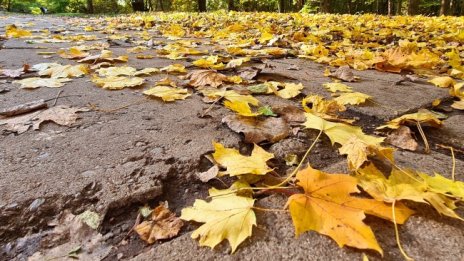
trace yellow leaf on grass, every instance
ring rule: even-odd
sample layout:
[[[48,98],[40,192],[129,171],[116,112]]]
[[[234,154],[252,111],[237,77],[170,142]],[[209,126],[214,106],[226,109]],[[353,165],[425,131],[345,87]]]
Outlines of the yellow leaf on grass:
[[[304,87],[301,83],[297,84],[293,83],[284,83],[284,88],[280,90],[277,91],[277,95],[282,98],[287,99],[293,98],[300,94],[300,92]]]
[[[174,88],[166,86],[157,86],[143,92],[146,95],[158,97],[167,102],[178,100],[183,100],[191,95],[192,94],[189,94],[187,89]]]
[[[297,185],[303,188],[305,193],[292,195],[288,200],[288,205],[295,229],[296,237],[302,233],[311,230],[328,236],[335,240],[340,247],[347,245],[353,247],[363,249],[372,249],[377,251],[382,254],[383,252],[376,239],[370,227],[363,222],[366,214],[374,215],[388,220],[392,220],[392,208],[390,205],[371,199],[353,197],[351,193],[359,193],[356,179],[346,174],[328,174],[318,170],[309,167],[298,172],[296,177],[298,181]],[[413,212],[403,205],[398,205],[395,209],[395,217],[397,223],[404,223]]]
[[[449,198],[441,193],[438,193],[424,181],[416,171],[407,169],[406,170],[402,169],[393,168],[388,179],[372,164],[370,164],[357,171],[357,176],[360,186],[370,195],[378,201],[391,202],[399,200],[409,200],[421,203],[427,203],[433,206],[441,214],[454,218],[461,219],[454,211],[456,208],[454,200]]]
[[[351,87],[339,82],[334,82],[330,83],[326,83],[322,85],[329,91],[333,93],[338,92],[352,92],[352,88]]]
[[[21,84],[21,88],[30,89],[32,89],[42,87],[56,88],[64,86],[66,82],[72,81],[70,80],[72,79],[64,78],[47,78],[31,77],[33,78],[29,78],[21,80],[14,81],[13,83],[16,83]]]
[[[260,175],[264,175],[273,170],[268,167],[266,162],[275,156],[271,153],[267,152],[259,146],[255,144],[251,156],[247,156],[241,155],[239,151],[235,149],[225,148],[222,144],[218,143],[213,143],[215,150],[213,154],[213,158],[218,164],[227,169],[226,173],[233,176],[248,174]]]
[[[210,202],[197,199],[192,207],[183,208],[180,219],[204,223],[190,235],[193,239],[198,238],[201,246],[207,246],[213,248],[225,239],[229,241],[232,249],[232,253],[236,251],[237,247],[247,238],[251,236],[252,232],[252,227],[256,225],[256,217],[253,208],[255,200],[249,197],[240,196],[236,195],[232,189],[218,190],[213,188],[208,191],[211,198]]]
[[[103,78],[100,78],[96,76],[95,75],[92,79],[92,83],[93,82],[98,86],[105,89],[116,90],[122,89],[128,87],[135,87],[139,86],[143,84],[145,80],[143,78],[135,77],[115,76]]]
[[[405,125],[408,123],[412,123],[416,124],[416,122],[420,123],[421,124],[426,124],[433,127],[437,127],[437,128],[442,126],[442,122],[437,114],[425,109],[420,109],[417,113],[407,114],[389,121],[386,125],[379,126],[377,129],[385,129],[383,128],[398,129],[401,125]]]
[[[332,144],[337,143],[343,145],[345,144],[354,136],[361,140],[367,144],[376,146],[380,144],[384,139],[364,134],[360,127],[350,125],[342,123],[336,123],[324,120],[324,119],[311,113],[305,113],[306,121],[303,125],[307,128],[321,130],[328,136],[332,143]]]
[[[445,88],[454,87],[452,86],[456,83],[453,78],[452,78],[448,76],[445,76],[441,77],[437,77],[432,79],[427,82],[429,82],[433,84],[438,87]]]
[[[351,93],[344,93],[333,100],[337,101],[340,104],[346,105],[350,104],[351,105],[358,105],[363,103],[367,101],[366,100],[371,98],[372,97],[368,95],[363,93],[357,92],[353,92]]]

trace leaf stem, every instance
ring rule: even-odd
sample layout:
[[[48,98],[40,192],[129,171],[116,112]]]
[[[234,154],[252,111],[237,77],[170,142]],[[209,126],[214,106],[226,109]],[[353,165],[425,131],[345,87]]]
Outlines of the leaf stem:
[[[253,206],[252,209],[259,210],[259,211],[272,212],[288,212],[288,210],[282,209],[269,209],[257,207]]]
[[[306,152],[301,160],[298,165],[286,179],[280,183],[276,185],[272,186],[270,186],[270,188],[274,188],[279,187],[287,183],[298,171],[301,167],[303,163],[309,155],[309,154],[316,143],[319,139],[323,131],[323,129],[322,127],[319,133],[316,138]]]
[[[419,122],[417,120],[416,124],[420,134],[424,142],[425,147],[425,151],[428,155],[430,152],[430,147],[428,141],[422,128]]]
[[[399,232],[396,220],[395,210],[395,206],[396,200],[394,200],[392,204],[392,214],[395,231],[395,235],[397,244],[401,253],[406,260],[408,261],[412,261],[415,259],[413,259],[407,255],[407,254],[402,247],[400,240]]]

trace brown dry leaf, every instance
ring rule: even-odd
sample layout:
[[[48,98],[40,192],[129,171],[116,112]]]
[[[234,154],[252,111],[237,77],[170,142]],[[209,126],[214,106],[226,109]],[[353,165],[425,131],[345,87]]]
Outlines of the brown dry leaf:
[[[64,105],[60,105],[62,106],[57,106],[43,110],[15,117],[4,119],[0,119],[0,125],[6,125],[5,128],[10,131],[20,134],[27,131],[31,126],[34,130],[38,130],[43,122],[51,121],[57,124],[67,126],[71,126],[80,117],[75,113],[79,112],[88,111],[88,109],[84,108],[74,108]]]
[[[287,123],[283,118],[267,117],[262,119],[258,118],[235,115],[228,115],[222,119],[222,122],[227,124],[228,127],[234,131],[245,135],[245,142],[250,143],[259,143],[264,141],[268,141],[274,143],[285,138],[289,136],[291,132],[291,130]]]
[[[279,115],[283,118],[291,125],[301,125],[306,119],[305,114],[304,116],[304,111],[297,107],[292,105],[279,105],[281,106],[276,106],[272,108],[273,112],[274,112]]]
[[[330,74],[330,77],[333,77],[339,79],[343,81],[350,82],[354,82],[358,79],[357,78],[353,73],[352,70],[349,66],[345,65],[338,68],[335,72]]]
[[[405,126],[399,126],[401,127],[393,131],[389,134],[385,140],[385,142],[400,148],[412,151],[416,151],[418,147],[418,143],[416,141],[413,137],[412,132],[409,127]]]
[[[102,260],[109,255],[113,248],[113,247],[105,242],[105,237],[94,229],[87,225],[80,215],[76,216],[65,210],[61,218],[57,222],[58,225],[50,232],[45,235],[45,237],[41,238],[41,244],[46,245],[54,245],[59,242],[59,245],[50,249],[42,248],[27,259],[30,261],[59,260],[72,260],[71,256],[80,260]]]
[[[28,64],[24,64],[22,68],[16,69],[6,69],[0,70],[0,74],[1,74],[7,77],[14,78],[18,78],[22,75],[27,72],[29,72],[30,67]]]
[[[191,72],[187,75],[188,80],[189,79],[190,79],[189,84],[190,85],[197,88],[199,87],[203,87],[210,86],[216,88],[218,87],[228,80],[227,76],[224,75],[213,70],[196,70]]]
[[[160,205],[154,209],[151,213],[151,219],[140,224],[136,226],[134,230],[138,233],[141,239],[145,241],[149,244],[152,244],[158,240],[169,239],[177,236],[179,232],[183,225],[183,221],[168,209],[167,203],[160,203]]]

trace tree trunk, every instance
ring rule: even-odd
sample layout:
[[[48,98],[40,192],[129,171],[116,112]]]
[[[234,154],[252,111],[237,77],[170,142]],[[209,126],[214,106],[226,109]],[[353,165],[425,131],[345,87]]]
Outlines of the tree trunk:
[[[321,0],[320,3],[320,7],[319,11],[323,13],[330,13],[330,0]]]
[[[450,4],[450,0],[441,0],[440,13],[438,14],[443,15],[447,15],[449,11]]]
[[[87,0],[87,12],[91,14],[92,14],[94,13],[93,0]]]
[[[401,15],[402,13],[402,2],[404,1],[400,0],[397,0],[396,13],[397,15]]]
[[[352,14],[352,0],[348,0],[347,3],[347,7],[349,15],[350,14]]]
[[[198,0],[198,8],[199,12],[205,12],[207,11],[206,4],[206,0]]]
[[[419,13],[419,6],[420,0],[409,0],[408,13],[408,15],[415,15]]]
[[[387,7],[388,11],[386,12],[388,12],[388,16],[391,16],[392,14],[393,4],[393,0],[388,0],[387,5],[388,5]]]
[[[284,13],[285,11],[285,0],[279,0],[279,11],[280,13]]]
[[[230,11],[234,11],[235,9],[235,4],[234,0],[228,0],[228,10]]]

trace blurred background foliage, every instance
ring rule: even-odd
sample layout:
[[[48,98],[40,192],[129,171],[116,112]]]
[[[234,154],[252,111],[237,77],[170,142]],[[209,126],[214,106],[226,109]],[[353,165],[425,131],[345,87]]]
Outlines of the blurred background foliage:
[[[0,9],[15,12],[41,14],[40,6],[46,8],[48,13],[128,13],[138,11],[185,11],[189,12],[202,11],[230,10],[241,11],[290,12],[297,12],[314,13],[318,12],[335,13],[347,13],[351,14],[362,13],[374,13],[390,15],[404,15],[408,14],[413,15],[417,14],[430,15],[464,15],[464,0],[0,0]]]

